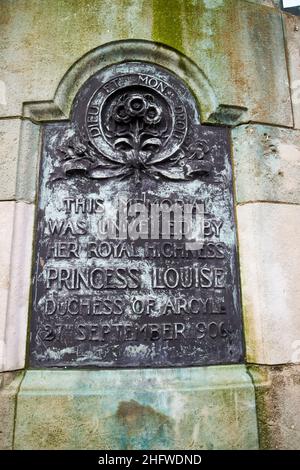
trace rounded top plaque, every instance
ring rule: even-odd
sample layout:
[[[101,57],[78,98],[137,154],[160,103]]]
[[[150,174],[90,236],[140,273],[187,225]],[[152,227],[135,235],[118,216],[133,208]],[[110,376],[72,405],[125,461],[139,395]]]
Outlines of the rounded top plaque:
[[[115,65],[102,70],[89,79],[82,88],[74,101],[72,118],[77,130],[76,135],[77,143],[70,143],[71,151],[76,155],[72,162],[68,160],[66,172],[83,169],[90,178],[126,177],[134,174],[138,181],[142,173],[154,178],[164,178],[172,180],[183,180],[208,175],[208,164],[202,160],[208,150],[205,142],[194,142],[194,128],[199,125],[199,114],[195,101],[187,87],[172,73],[156,65],[144,63],[133,62]]]

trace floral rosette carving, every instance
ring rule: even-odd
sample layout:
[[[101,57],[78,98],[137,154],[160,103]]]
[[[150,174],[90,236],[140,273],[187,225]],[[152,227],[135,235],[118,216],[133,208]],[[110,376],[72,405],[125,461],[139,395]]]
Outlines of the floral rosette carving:
[[[103,118],[103,134],[109,146],[113,148],[113,156],[100,152],[91,141],[85,138],[73,137],[58,149],[63,161],[62,172],[66,176],[76,173],[82,173],[91,178],[101,179],[117,177],[122,178],[134,176],[137,182],[145,175],[155,178],[165,178],[171,180],[188,180],[198,177],[208,176],[210,172],[210,165],[206,158],[209,152],[209,148],[207,142],[203,140],[197,140],[187,147],[183,146],[172,155],[166,155],[161,152],[167,142],[170,131],[166,114],[166,109],[152,93],[131,92],[123,94],[109,104]]]

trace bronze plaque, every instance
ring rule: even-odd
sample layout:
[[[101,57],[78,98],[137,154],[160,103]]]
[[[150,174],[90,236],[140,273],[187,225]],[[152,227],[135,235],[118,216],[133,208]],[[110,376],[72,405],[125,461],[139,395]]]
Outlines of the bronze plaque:
[[[187,87],[169,71],[151,64],[134,62],[112,66],[99,72],[87,81],[75,98],[69,122],[44,124],[40,172],[30,338],[30,366],[37,367],[155,367],[238,363],[243,360],[243,346],[232,188],[232,177],[228,128],[201,125],[196,102]]]

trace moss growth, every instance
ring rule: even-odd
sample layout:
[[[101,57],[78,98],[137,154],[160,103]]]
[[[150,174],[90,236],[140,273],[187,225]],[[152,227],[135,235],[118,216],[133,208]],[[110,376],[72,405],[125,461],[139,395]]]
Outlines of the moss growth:
[[[152,34],[153,40],[167,44],[183,52],[183,22],[184,12],[189,2],[182,2],[182,0],[170,0],[166,1],[156,0],[152,0],[153,21],[152,30]]]

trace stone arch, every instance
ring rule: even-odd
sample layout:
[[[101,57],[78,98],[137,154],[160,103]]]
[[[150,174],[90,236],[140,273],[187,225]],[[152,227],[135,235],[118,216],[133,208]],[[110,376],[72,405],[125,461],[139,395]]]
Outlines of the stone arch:
[[[140,61],[154,63],[164,67],[174,73],[185,82],[192,92],[198,103],[200,108],[202,122],[217,122],[214,118],[220,106],[216,95],[208,79],[200,68],[192,61],[181,53],[165,45],[143,40],[124,40],[105,44],[90,51],[73,64],[63,77],[56,90],[53,100],[38,102],[28,102],[23,104],[23,117],[28,118],[36,122],[59,120],[64,120],[69,118],[72,103],[78,91],[85,81],[100,69],[119,63],[133,61]]]

